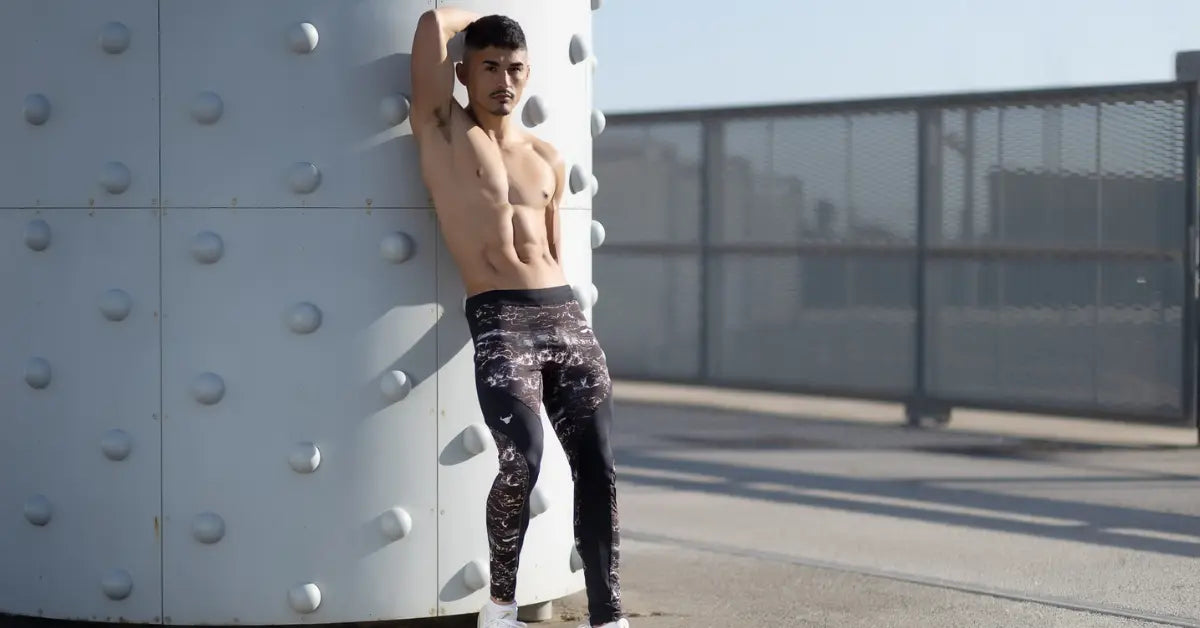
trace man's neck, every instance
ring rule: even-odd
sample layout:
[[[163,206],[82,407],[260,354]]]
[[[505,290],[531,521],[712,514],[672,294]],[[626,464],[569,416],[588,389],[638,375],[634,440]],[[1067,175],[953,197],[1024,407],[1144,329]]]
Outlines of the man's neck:
[[[478,110],[469,106],[467,112],[481,129],[498,144],[503,145],[508,141],[520,139],[520,131],[514,127],[511,115],[503,116],[496,115],[486,111]]]

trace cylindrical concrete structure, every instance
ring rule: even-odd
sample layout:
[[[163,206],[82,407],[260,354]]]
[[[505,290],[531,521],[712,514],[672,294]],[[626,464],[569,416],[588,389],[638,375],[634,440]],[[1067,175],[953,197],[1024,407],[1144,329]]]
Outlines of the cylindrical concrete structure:
[[[410,46],[419,15],[443,2],[427,0],[212,0],[191,2],[5,0],[0,12],[0,120],[0,236],[0,613],[114,622],[229,625],[351,622],[476,612],[489,595],[484,503],[496,470],[495,448],[477,407],[462,282],[442,243],[408,124]],[[604,236],[592,217],[591,145],[604,120],[592,105],[591,0],[471,0],[447,3],[517,18],[527,33],[532,72],[519,122],[558,147],[572,176],[562,207],[564,264],[588,315],[598,295],[591,281],[591,250]],[[548,437],[516,593],[521,604],[539,603],[583,588],[583,578],[573,545],[571,476],[556,440]]]

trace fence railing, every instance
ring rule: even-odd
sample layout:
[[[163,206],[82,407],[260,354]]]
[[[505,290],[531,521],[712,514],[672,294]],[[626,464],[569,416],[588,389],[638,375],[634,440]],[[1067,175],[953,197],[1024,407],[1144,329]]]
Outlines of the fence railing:
[[[595,199],[595,218],[606,226],[606,243],[596,251],[597,325],[615,376],[906,401],[918,414],[946,404],[1185,423],[1195,422],[1191,237],[1196,201],[1194,83],[1173,82],[1096,88],[610,116],[595,145],[595,172],[604,185]]]

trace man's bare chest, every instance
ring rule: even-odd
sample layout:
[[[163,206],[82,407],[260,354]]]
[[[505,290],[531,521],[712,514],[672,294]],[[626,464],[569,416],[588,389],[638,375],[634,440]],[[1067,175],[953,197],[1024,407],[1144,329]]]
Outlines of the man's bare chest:
[[[463,150],[455,151],[453,185],[461,186],[462,192],[474,189],[488,197],[515,205],[522,205],[543,208],[550,202],[555,190],[555,177],[552,168],[531,146],[519,146],[507,148],[473,142]]]

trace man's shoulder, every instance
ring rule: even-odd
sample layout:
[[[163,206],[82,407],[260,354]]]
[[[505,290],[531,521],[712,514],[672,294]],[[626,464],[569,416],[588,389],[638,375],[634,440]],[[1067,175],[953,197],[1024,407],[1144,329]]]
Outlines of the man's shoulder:
[[[562,158],[556,147],[551,143],[530,133],[528,136],[534,149],[543,159],[556,168],[562,164]]]

